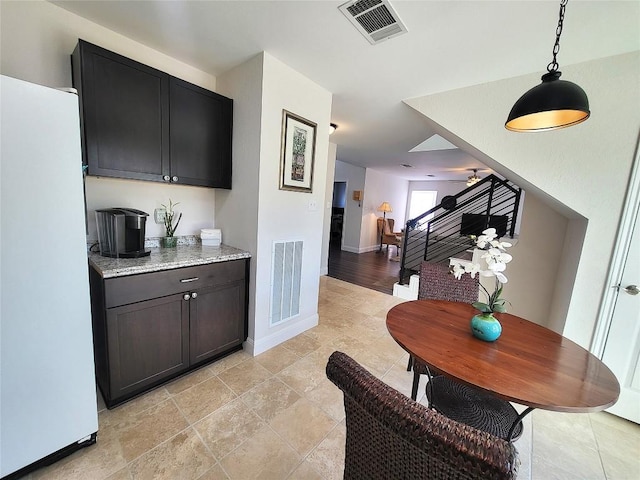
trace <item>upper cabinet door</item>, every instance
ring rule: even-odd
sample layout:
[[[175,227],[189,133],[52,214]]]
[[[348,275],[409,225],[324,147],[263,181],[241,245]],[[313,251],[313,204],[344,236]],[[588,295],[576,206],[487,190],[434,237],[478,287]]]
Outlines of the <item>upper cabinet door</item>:
[[[232,112],[233,100],[171,76],[170,83],[170,141],[172,182],[183,184],[231,189],[231,167]]]
[[[161,181],[170,175],[169,128],[169,75],[81,40],[72,56],[74,83],[79,92],[81,104],[81,119],[83,126],[83,143],[84,159],[90,175]]]

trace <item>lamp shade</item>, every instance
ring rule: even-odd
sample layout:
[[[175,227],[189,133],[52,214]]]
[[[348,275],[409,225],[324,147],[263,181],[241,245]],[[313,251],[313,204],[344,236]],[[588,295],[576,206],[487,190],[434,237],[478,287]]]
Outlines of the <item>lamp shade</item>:
[[[574,83],[559,79],[562,72],[554,71],[542,76],[542,83],[526,92],[517,100],[508,116],[505,126],[508,130],[519,132],[530,132],[552,130],[571,126],[585,121],[590,115],[589,104],[587,96],[583,89]]]
[[[383,202],[378,208],[377,210],[380,211],[387,213],[392,212],[392,209],[389,203],[387,202]]]

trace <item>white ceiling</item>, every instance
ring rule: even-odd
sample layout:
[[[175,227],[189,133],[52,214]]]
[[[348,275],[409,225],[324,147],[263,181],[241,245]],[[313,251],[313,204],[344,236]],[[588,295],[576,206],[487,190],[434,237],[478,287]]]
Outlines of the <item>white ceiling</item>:
[[[337,8],[343,1],[237,1],[57,1],[53,3],[148,46],[216,76],[264,50],[333,93],[332,122],[339,126],[331,141],[338,144],[338,159],[414,180],[450,180],[467,178],[470,168],[485,168],[479,161],[459,149],[408,153],[433,134],[421,116],[401,102],[406,99],[536,72],[543,74],[550,60],[558,17],[559,1],[390,1],[409,32],[376,45],[369,44]],[[568,4],[558,60],[561,66],[628,52],[640,49],[640,1],[572,1]]]

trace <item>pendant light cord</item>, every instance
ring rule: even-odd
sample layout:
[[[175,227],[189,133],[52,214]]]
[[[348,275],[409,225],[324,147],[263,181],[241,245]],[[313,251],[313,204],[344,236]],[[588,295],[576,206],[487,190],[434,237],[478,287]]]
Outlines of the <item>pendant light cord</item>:
[[[549,63],[546,70],[550,73],[556,72],[559,67],[557,60],[557,55],[559,51],[560,47],[560,38],[562,31],[565,12],[566,6],[569,0],[561,0],[558,25],[556,31],[556,38],[555,43],[553,49],[553,60]]]

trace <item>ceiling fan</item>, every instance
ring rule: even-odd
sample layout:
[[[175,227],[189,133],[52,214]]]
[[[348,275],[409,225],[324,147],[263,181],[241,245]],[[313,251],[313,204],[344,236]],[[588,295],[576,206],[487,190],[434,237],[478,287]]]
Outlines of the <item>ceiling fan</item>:
[[[479,182],[482,179],[477,174],[478,169],[468,169],[474,172],[473,173],[472,175],[468,176],[466,184],[469,187]]]

